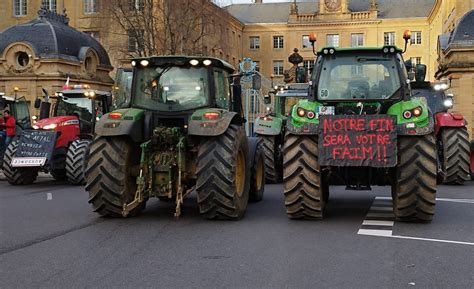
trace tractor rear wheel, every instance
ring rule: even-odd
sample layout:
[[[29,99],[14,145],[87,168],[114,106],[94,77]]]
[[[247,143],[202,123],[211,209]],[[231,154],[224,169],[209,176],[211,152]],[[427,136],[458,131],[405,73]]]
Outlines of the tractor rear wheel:
[[[13,167],[11,165],[12,160],[17,150],[18,146],[18,140],[13,140],[8,146],[5,152],[3,160],[3,166],[4,174],[8,182],[13,185],[27,185],[33,183],[36,179],[38,175],[38,168],[32,167],[19,168]]]
[[[250,184],[249,201],[254,202],[258,202],[262,200],[264,195],[265,181],[265,166],[264,153],[264,149],[260,142],[256,144],[255,150],[250,149],[251,156],[249,157],[252,159],[250,171]]]
[[[245,213],[249,197],[250,172],[249,171],[248,154],[249,150],[248,141],[243,127],[232,123],[224,134],[214,137],[203,137],[198,149],[197,166],[197,180],[196,189],[198,200],[199,209],[202,216],[208,219],[240,219]]]
[[[135,193],[137,188],[136,183],[136,178],[132,174],[134,166],[138,165],[139,155],[139,147],[123,137],[98,137],[90,144],[90,152],[85,173],[86,186],[85,188],[89,193],[89,203],[91,203],[94,211],[103,216],[118,217],[122,217],[123,205],[131,203],[134,199]],[[128,213],[131,216],[135,215],[145,208],[146,200]]]
[[[395,170],[395,179],[392,188],[393,209],[396,219],[402,221],[431,221],[435,213],[436,193],[436,178],[437,167],[435,138],[433,134],[421,136],[403,136],[398,138],[398,164]]]
[[[263,140],[263,144],[265,157],[265,178],[268,183],[277,183],[281,181],[282,169],[281,151],[276,141],[276,136],[268,136],[260,135],[259,137]]]
[[[323,184],[323,180],[320,166],[318,160],[318,145],[316,136],[288,134],[285,136],[283,162],[283,180],[285,204],[288,217],[292,219],[322,219],[324,214],[324,209],[328,193],[327,189],[327,185]]]
[[[453,184],[462,185],[465,181],[469,180],[470,168],[470,151],[468,131],[466,127],[453,127],[441,129],[441,140],[443,144],[443,162],[442,166],[445,172],[445,177],[443,182],[447,184]]]
[[[85,170],[87,157],[89,152],[89,146],[92,141],[85,139],[78,139],[71,143],[68,149],[66,160],[66,168],[67,176],[69,183],[76,185],[81,185],[85,184],[85,178],[84,174]]]

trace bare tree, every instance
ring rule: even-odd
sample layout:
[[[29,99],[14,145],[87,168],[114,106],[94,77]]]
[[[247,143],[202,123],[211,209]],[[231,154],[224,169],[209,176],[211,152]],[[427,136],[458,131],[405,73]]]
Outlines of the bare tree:
[[[217,46],[220,41],[214,40],[212,23],[208,14],[211,5],[210,0],[102,0],[102,10],[108,15],[107,19],[113,22],[109,25],[118,25],[123,34],[127,34],[128,42],[127,47],[122,47],[122,52],[128,57],[141,57],[153,55],[192,54],[206,54],[206,48],[212,48]]]

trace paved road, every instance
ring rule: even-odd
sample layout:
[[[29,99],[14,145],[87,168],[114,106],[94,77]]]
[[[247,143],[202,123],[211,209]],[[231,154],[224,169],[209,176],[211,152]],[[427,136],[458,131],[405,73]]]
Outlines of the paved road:
[[[323,221],[292,221],[287,219],[283,205],[281,185],[267,185],[264,202],[250,205],[244,219],[240,221],[206,221],[199,216],[194,196],[185,201],[183,216],[178,220],[173,217],[174,205],[151,200],[147,209],[140,217],[128,219],[101,218],[91,212],[83,188],[56,183],[48,178],[42,178],[34,185],[22,187],[9,186],[0,176],[0,288],[70,288],[74,287],[125,288],[398,288],[474,288],[474,181],[462,187],[439,186],[436,218],[429,224],[414,224],[396,223],[392,226],[369,226],[378,222],[369,216],[384,213],[383,204],[388,204],[389,188],[376,188],[370,192],[354,192],[332,187],[327,219]]]

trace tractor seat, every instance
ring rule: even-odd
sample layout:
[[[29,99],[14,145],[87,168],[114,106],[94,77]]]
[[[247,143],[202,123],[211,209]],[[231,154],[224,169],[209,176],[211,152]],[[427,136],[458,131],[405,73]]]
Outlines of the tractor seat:
[[[369,89],[370,87],[368,82],[364,80],[352,80],[348,82],[347,94],[352,98],[368,98],[369,94]]]

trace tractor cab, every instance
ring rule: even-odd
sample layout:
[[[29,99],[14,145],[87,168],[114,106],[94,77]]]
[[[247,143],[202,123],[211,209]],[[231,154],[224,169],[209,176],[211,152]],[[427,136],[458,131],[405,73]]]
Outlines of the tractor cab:
[[[409,95],[409,87],[406,82],[407,74],[401,54],[401,50],[393,46],[385,46],[381,48],[365,48],[353,49],[355,48],[341,49],[328,47],[322,49],[318,54],[312,76],[312,80],[313,84],[311,93],[315,100],[323,103],[336,105],[342,102],[376,102],[393,103],[405,98]]]
[[[70,131],[71,135],[92,135],[94,131],[95,122],[104,114],[109,112],[109,108],[112,100],[111,93],[104,91],[90,89],[88,85],[77,85],[73,86],[69,86],[50,97],[46,95],[46,101],[35,105],[41,107],[41,119],[34,124],[33,129],[55,130],[62,131],[66,130]],[[56,99],[51,109],[48,98]]]
[[[28,106],[28,102],[26,101],[25,97],[19,97],[7,96],[3,93],[0,93],[0,112],[6,109],[9,109],[13,117],[15,118],[17,126],[17,134],[22,130],[31,128],[30,111]]]
[[[230,104],[229,79],[229,75],[233,68],[228,64],[220,60],[209,58],[202,60],[198,58],[178,57],[157,57],[155,58],[145,59],[135,62],[136,66],[134,83],[132,96],[134,95],[133,103],[138,106],[151,108],[153,110],[170,112],[185,111],[194,110],[198,108],[214,106],[228,108]],[[220,97],[212,97],[217,94]]]

